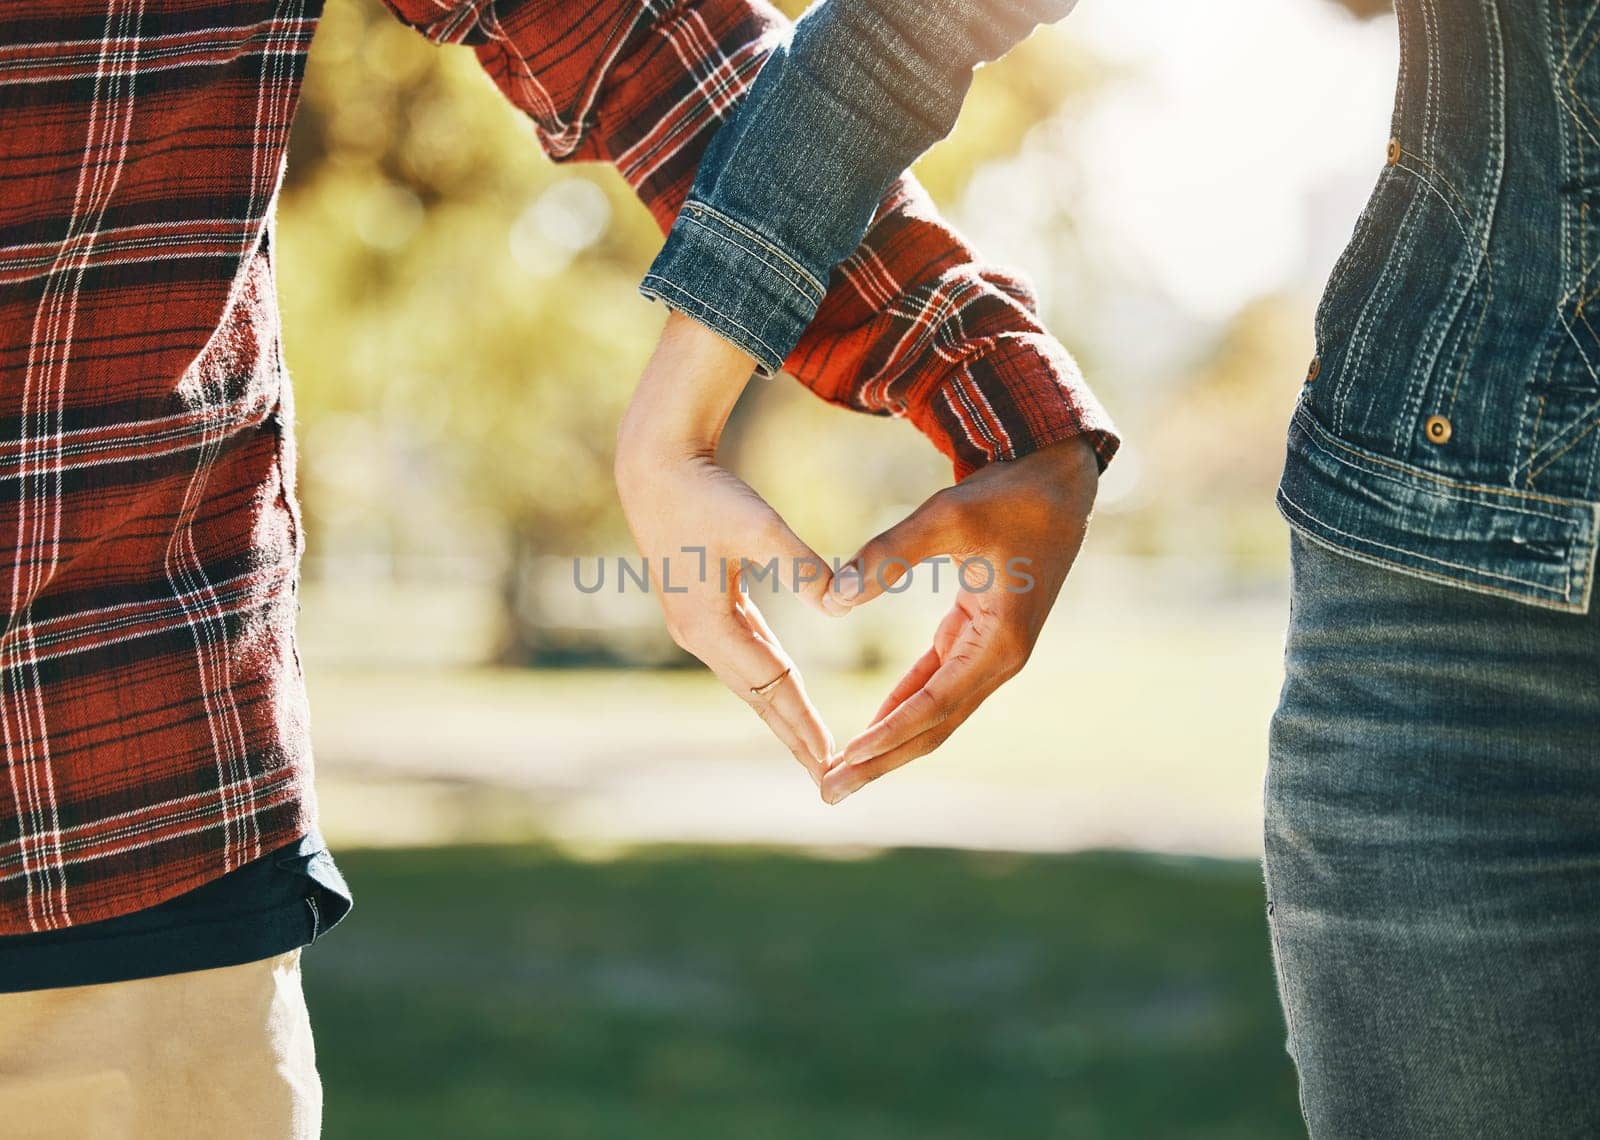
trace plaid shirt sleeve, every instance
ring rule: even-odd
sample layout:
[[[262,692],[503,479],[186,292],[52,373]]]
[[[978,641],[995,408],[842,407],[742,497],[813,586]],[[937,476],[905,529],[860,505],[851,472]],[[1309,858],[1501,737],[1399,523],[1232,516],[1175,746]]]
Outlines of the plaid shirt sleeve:
[[[907,418],[952,461],[958,479],[991,461],[1013,459],[1066,438],[1085,437],[1105,465],[1119,444],[1115,430],[1068,353],[1040,324],[1031,292],[1019,277],[989,265],[941,218],[913,177],[903,176],[889,188],[859,248],[834,271],[808,328],[783,365],[823,399],[857,411]],[[665,233],[673,228],[707,146],[750,89],[766,60],[789,36],[786,18],[760,0],[604,0],[598,3],[516,0],[385,0],[404,20],[437,42],[469,44],[501,91],[531,118],[542,146],[554,160],[606,160],[624,174]],[[745,343],[728,324],[734,305],[719,306],[716,285],[688,290],[680,273],[647,278],[645,291]],[[714,250],[701,248],[693,275],[699,282],[727,281],[730,291],[762,274],[764,254],[758,245],[723,242]]]

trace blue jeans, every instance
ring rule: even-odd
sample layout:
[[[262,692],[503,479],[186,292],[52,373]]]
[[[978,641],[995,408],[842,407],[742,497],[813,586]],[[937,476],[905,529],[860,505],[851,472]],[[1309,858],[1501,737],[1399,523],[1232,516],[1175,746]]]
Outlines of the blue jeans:
[[[1269,923],[1304,1113],[1313,1137],[1539,1138],[1600,1137],[1600,604],[1586,615],[1548,611],[1399,574],[1326,549],[1296,534],[1285,686],[1272,726],[1266,798],[1266,869]]]

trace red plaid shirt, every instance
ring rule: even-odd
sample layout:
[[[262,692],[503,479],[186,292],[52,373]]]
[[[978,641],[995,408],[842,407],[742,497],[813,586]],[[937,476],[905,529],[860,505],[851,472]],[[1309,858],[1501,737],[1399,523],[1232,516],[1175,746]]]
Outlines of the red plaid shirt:
[[[133,912],[195,887],[296,838],[314,824],[306,704],[294,638],[296,573],[303,540],[295,499],[291,395],[282,363],[270,241],[273,210],[301,76],[320,7],[318,0],[9,0],[0,11],[0,705],[0,935],[47,930]],[[864,246],[844,267],[789,368],[823,397],[860,410],[908,416],[965,471],[1085,432],[1108,457],[1115,438],[1066,357],[1037,324],[1022,285],[984,267],[908,179],[891,191]],[[785,22],[757,0],[388,0],[402,18],[436,41],[469,43],[504,94],[529,115],[551,158],[604,160],[618,167],[665,230],[684,198],[704,144],[749,83]]]

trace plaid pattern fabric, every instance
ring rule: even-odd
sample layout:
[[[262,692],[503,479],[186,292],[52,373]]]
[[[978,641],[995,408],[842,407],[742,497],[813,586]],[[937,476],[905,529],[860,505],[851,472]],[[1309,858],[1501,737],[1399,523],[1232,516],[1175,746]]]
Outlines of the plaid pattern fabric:
[[[0,8],[0,606],[0,936],[101,920],[162,902],[293,840],[314,825],[306,700],[294,641],[295,585],[302,540],[295,498],[291,392],[283,368],[272,274],[271,217],[307,50],[319,12],[318,0],[12,0]],[[1024,289],[984,268],[908,180],[891,193],[863,250],[836,274],[831,297],[789,364],[821,396],[864,411],[910,416],[963,470],[1087,432],[1107,459],[1116,440],[1064,354],[1036,324]],[[533,120],[541,144],[554,159],[611,161],[666,229],[682,202],[705,144],[786,25],[759,0],[388,0],[399,16],[435,41],[469,44],[500,89]]]

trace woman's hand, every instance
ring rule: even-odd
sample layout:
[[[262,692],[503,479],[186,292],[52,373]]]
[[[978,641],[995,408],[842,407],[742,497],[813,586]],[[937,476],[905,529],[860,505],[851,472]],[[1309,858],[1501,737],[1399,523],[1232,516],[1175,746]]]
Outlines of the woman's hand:
[[[619,428],[615,472],[621,503],[675,642],[705,663],[732,691],[752,707],[820,785],[834,742],[806,693],[800,676],[754,602],[757,589],[774,589],[773,576],[820,609],[832,579],[826,565],[752,488],[716,462],[717,446],[728,416],[755,367],[753,359],[691,319],[672,313]]]

